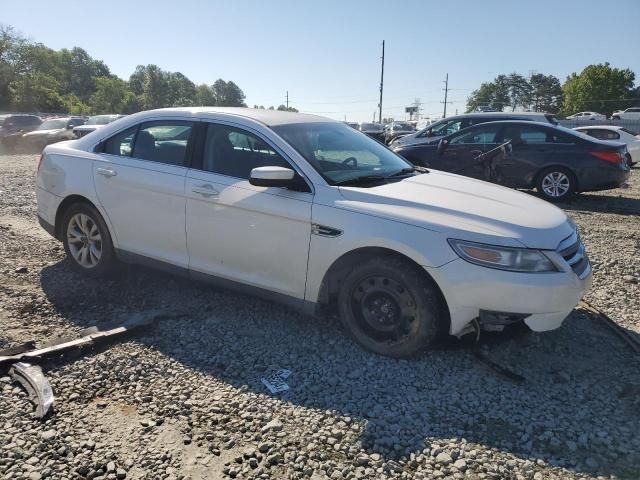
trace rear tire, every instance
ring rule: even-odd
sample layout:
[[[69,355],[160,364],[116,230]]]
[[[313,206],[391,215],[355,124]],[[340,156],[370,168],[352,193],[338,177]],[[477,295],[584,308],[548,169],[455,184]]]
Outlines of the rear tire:
[[[105,275],[112,271],[117,261],[109,231],[101,215],[93,206],[86,203],[74,203],[68,207],[63,216],[60,231],[68,261],[73,269],[84,274],[97,277]]]
[[[570,170],[563,167],[550,167],[540,172],[537,177],[536,188],[539,194],[546,200],[550,202],[559,202],[568,201],[575,193],[577,189],[577,181],[574,174]]]
[[[369,259],[355,266],[342,281],[338,299],[338,307],[342,323],[356,341],[365,349],[381,355],[397,358],[412,357],[427,348],[437,338],[443,318],[443,307],[436,287],[422,271],[407,262],[390,256]]]

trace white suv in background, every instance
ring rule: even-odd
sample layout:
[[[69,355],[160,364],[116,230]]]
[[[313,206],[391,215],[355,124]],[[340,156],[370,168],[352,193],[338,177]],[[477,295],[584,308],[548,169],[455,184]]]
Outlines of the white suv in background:
[[[640,120],[640,107],[634,107],[630,108],[625,109],[627,110],[613,112],[612,116],[612,120]]]
[[[429,346],[440,331],[458,335],[477,325],[495,329],[522,320],[534,331],[557,329],[591,284],[591,267],[574,225],[560,209],[530,195],[469,178],[415,167],[376,141],[342,123],[313,115],[235,108],[186,108],[149,111],[131,115],[77,140],[45,148],[37,173],[38,214],[42,227],[63,242],[70,265],[89,275],[104,274],[118,261],[142,263],[267,296],[312,313],[332,310],[338,312],[346,328],[363,347],[384,355],[406,358]]]

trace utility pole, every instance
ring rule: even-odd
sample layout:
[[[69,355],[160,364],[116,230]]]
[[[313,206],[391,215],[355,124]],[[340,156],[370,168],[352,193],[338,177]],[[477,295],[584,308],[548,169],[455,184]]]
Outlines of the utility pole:
[[[288,112],[289,109],[289,98],[288,91],[286,91],[286,106]]]
[[[382,55],[381,70],[380,93],[380,98],[378,108],[379,106],[379,123],[382,124],[382,107],[383,93],[384,71],[384,66],[385,46],[385,42],[383,39],[382,46]]]
[[[449,103],[453,103],[447,101],[448,93],[448,74],[447,72],[445,81],[442,83],[445,83],[445,88],[443,89],[445,93],[444,98],[444,102],[442,102],[444,105],[443,118],[446,118],[447,104]]]

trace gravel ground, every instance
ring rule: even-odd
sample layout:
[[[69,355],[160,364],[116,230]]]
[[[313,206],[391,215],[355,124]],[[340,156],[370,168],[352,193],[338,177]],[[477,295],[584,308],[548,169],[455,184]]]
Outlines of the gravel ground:
[[[525,376],[525,385],[512,384],[477,362],[468,347],[453,341],[415,360],[393,360],[366,353],[352,343],[335,320],[313,320],[274,304],[136,267],[124,268],[119,279],[96,281],[75,275],[65,264],[63,248],[36,225],[34,183],[36,156],[0,156],[0,348],[31,339],[42,342],[51,337],[73,334],[83,327],[124,314],[152,308],[183,308],[188,315],[160,321],[152,329],[105,348],[46,363],[45,370],[56,395],[56,413],[45,421],[35,420],[25,393],[0,372],[0,478],[30,478],[292,478],[371,479],[406,478],[513,479],[640,478],[640,359],[592,314],[577,308],[559,331],[521,336],[497,335],[488,338],[486,350],[491,359]],[[640,332],[640,169],[634,170],[630,188],[581,196],[565,207],[580,227],[595,269],[594,287],[586,298],[636,336]],[[288,391],[270,395],[259,379],[282,368],[291,369]]]

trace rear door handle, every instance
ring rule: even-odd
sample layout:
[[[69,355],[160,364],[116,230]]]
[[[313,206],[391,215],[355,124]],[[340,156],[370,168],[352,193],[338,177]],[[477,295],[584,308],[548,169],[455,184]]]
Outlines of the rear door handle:
[[[193,192],[207,198],[217,196],[220,194],[211,184],[204,184],[202,185],[197,185],[192,188],[192,192]]]
[[[112,177],[117,175],[117,172],[111,169],[102,168],[98,168],[97,171],[97,173],[106,177]]]

